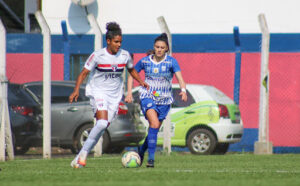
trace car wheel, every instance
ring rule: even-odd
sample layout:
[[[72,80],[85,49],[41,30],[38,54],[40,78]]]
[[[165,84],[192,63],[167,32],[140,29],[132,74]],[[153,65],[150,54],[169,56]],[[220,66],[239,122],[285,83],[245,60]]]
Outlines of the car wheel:
[[[216,147],[213,153],[214,154],[222,155],[226,153],[229,147],[229,143],[218,143],[216,146]]]
[[[25,144],[21,146],[15,146],[16,142],[16,139],[14,134],[12,132],[12,139],[14,151],[15,156],[16,155],[23,155],[29,150],[30,146],[26,144]]]
[[[87,124],[83,126],[78,130],[78,131],[75,137],[74,144],[74,148],[71,148],[72,153],[78,153],[80,151],[88,137],[88,136],[94,125],[92,124]],[[106,152],[108,147],[109,147],[110,141],[109,135],[108,134],[106,130],[105,133],[103,135],[103,142],[102,146],[103,152]]]
[[[215,150],[216,144],[216,138],[212,132],[206,129],[196,129],[189,134],[187,142],[188,147],[191,152],[191,153],[200,155],[213,154],[211,153]]]

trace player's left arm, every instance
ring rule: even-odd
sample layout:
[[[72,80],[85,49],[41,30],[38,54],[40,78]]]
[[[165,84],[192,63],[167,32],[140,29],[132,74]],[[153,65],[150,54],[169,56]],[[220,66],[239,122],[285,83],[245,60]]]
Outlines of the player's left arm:
[[[186,85],[183,79],[179,65],[176,59],[174,58],[173,57],[172,64],[172,70],[175,74],[176,77],[179,83],[181,90],[181,92],[179,94],[182,98],[183,101],[187,101],[186,86]]]
[[[186,86],[185,82],[184,81],[182,76],[181,71],[177,71],[176,73],[175,71],[175,75],[179,83],[181,90],[181,92],[179,94],[182,98],[183,101],[187,101]]]

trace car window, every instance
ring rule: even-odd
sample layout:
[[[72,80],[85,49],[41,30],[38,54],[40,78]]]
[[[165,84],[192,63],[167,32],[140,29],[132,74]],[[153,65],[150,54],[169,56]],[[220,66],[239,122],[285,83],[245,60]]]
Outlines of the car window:
[[[51,88],[51,103],[67,103],[70,95],[73,92],[74,88],[73,86],[57,85],[52,85]],[[42,85],[31,85],[27,87],[30,91],[32,91],[42,102],[43,92]],[[85,90],[84,88],[80,88],[80,91],[79,96],[77,101],[87,101],[90,99],[85,96]]]
[[[42,93],[43,95],[42,87],[43,89],[42,85],[30,85],[25,88],[29,89],[40,101],[42,98]]]
[[[74,88],[73,87],[58,85],[52,85],[51,90],[51,102],[54,103],[67,103],[70,95],[73,91]],[[80,101],[79,98],[78,101]]]
[[[89,101],[89,98],[85,96],[85,89],[84,88],[80,88],[80,94],[78,100],[81,101]]]
[[[23,105],[36,104],[36,103],[32,97],[27,93],[26,92],[20,85],[12,84],[8,84],[8,102],[12,104],[18,104]]]
[[[193,98],[188,90],[187,91],[187,102],[185,102],[181,100],[181,96],[178,94],[182,91],[181,90],[180,88],[173,88],[172,90],[174,101],[172,105],[172,108],[182,107],[186,107],[191,105],[191,104],[195,103],[195,102],[194,98]]]

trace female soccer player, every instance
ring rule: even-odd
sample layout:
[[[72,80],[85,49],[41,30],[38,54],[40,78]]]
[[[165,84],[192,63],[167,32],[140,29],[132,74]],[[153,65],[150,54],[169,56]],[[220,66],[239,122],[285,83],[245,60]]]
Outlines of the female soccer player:
[[[79,89],[81,84],[88,74],[91,72],[86,87],[86,94],[90,99],[90,103],[95,113],[96,120],[97,120],[81,150],[79,153],[71,163],[71,167],[77,168],[84,167],[86,164],[87,155],[95,145],[103,134],[105,130],[116,114],[123,94],[123,83],[122,72],[126,66],[131,75],[139,82],[141,86],[147,88],[148,84],[141,80],[140,76],[133,67],[133,63],[130,55],[128,51],[120,49],[122,41],[122,34],[121,29],[118,24],[114,22],[109,22],[106,26],[107,31],[106,36],[107,47],[93,52],[86,61],[83,69],[77,78],[76,85],[73,92],[69,97],[69,102],[77,101],[79,94]]]
[[[141,107],[146,119],[148,120],[149,124],[148,136],[147,136],[143,145],[139,149],[139,154],[143,162],[145,152],[148,147],[148,160],[147,167],[154,167],[154,158],[157,140],[157,134],[161,125],[163,121],[166,117],[170,109],[171,105],[173,101],[172,92],[172,80],[174,73],[179,83],[181,88],[181,93],[178,95],[181,95],[183,101],[187,101],[186,86],[181,74],[180,68],[176,59],[166,54],[168,53],[169,47],[167,35],[163,33],[155,39],[154,46],[154,54],[151,54],[143,58],[136,64],[135,68],[137,72],[144,70],[145,72],[145,82],[149,84],[150,88],[141,87],[139,91],[141,103]],[[129,75],[128,82],[128,92],[125,101],[130,102],[132,101],[132,83],[133,79]]]

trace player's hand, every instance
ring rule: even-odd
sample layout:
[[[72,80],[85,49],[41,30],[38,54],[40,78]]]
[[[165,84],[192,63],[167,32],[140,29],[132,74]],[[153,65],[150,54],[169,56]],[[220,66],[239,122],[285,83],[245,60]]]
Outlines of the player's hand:
[[[181,97],[183,102],[184,100],[186,103],[187,99],[187,95],[186,92],[181,91],[179,94]]]
[[[74,91],[69,97],[69,103],[71,103],[73,102],[74,99],[76,103],[79,96],[79,92],[78,91]]]
[[[145,87],[148,91],[149,90],[149,86],[146,82],[142,82],[141,85],[141,86]]]
[[[133,99],[132,94],[127,94],[127,96],[125,98],[125,102],[128,103],[132,103]]]

